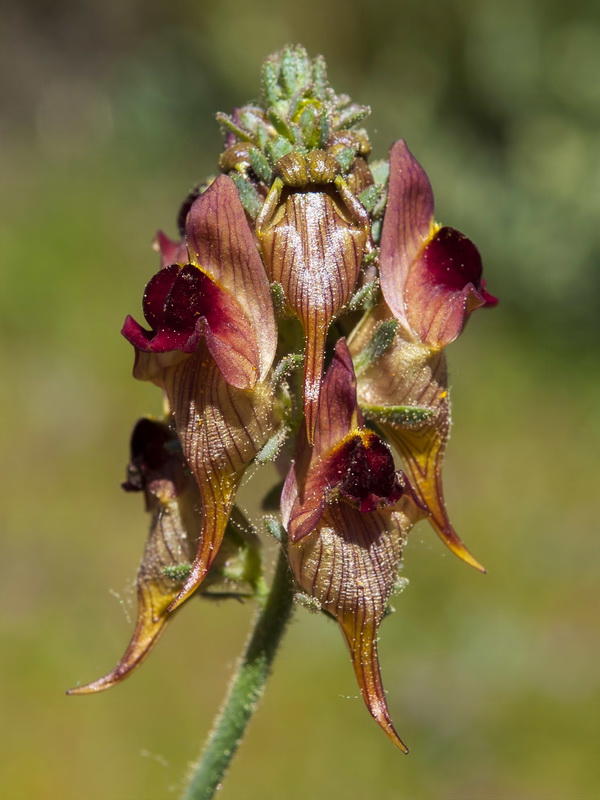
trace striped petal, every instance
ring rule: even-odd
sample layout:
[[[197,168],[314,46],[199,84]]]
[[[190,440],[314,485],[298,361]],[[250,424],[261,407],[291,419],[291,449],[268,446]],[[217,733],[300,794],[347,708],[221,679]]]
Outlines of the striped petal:
[[[388,199],[381,238],[380,267],[381,286],[385,300],[407,334],[435,349],[441,349],[456,339],[462,331],[471,312],[479,307],[496,305],[497,300],[486,291],[482,275],[481,257],[475,245],[465,236],[452,228],[442,228],[434,222],[434,202],[432,188],[426,173],[411,153],[403,140],[399,140],[391,149]]]
[[[307,423],[308,438],[311,443],[315,434],[322,377],[325,346],[329,326],[349,299],[355,289],[368,236],[368,230],[352,218],[333,187],[323,191],[285,191],[283,198],[270,223],[258,232],[269,277],[283,287],[287,302],[302,323],[305,333],[304,409]]]
[[[128,480],[124,487],[129,490],[143,491],[147,510],[151,515],[150,532],[137,576],[137,621],[131,640],[123,656],[115,668],[105,676],[89,684],[71,689],[68,694],[88,694],[108,689],[126,677],[143,662],[162,634],[170,617],[167,610],[181,589],[181,582],[173,578],[169,570],[191,563],[197,548],[198,528],[197,521],[201,504],[197,486],[186,465],[175,435],[166,424],[142,418],[135,427],[131,443],[131,460],[128,470]]]
[[[373,363],[360,373],[357,384],[358,400],[364,414],[374,422],[399,453],[404,468],[420,500],[429,512],[429,521],[444,543],[462,560],[481,571],[486,571],[469,551],[456,533],[449,519],[444,498],[442,476],[443,459],[449,436],[451,418],[446,361],[444,352],[434,352],[428,347],[407,340],[404,332],[400,331],[395,336],[389,348]],[[377,328],[389,318],[389,312],[382,306],[371,315],[350,340],[350,350],[355,360],[376,334]],[[404,420],[395,411],[400,407],[405,411]]]
[[[175,351],[189,354],[194,352],[203,337],[226,382],[238,388],[250,388],[267,375],[274,357],[277,340],[269,283],[235,186],[229,177],[221,176],[193,202],[186,219],[186,247],[172,242],[162,235],[156,240],[164,267],[146,284],[142,311],[151,330],[146,330],[129,315],[121,331],[137,351],[163,355]],[[171,257],[181,257],[183,249],[191,263],[164,264]],[[153,363],[165,365],[181,358],[155,359]],[[145,358],[146,365],[150,368],[153,360]]]
[[[297,584],[303,592],[318,601],[322,609],[336,619],[340,626],[349,649],[357,681],[368,710],[393,743],[407,753],[407,748],[395,731],[388,709],[380,672],[377,645],[378,630],[397,579],[405,536],[420,512],[408,493],[392,512],[382,511],[363,513],[343,502],[327,505],[316,529],[298,542],[288,544],[288,557]]]
[[[205,343],[201,343],[196,353],[162,373],[161,380],[175,418],[177,433],[188,464],[198,484],[203,508],[203,515],[197,550],[190,574],[179,594],[170,607],[171,611],[178,607],[202,582],[218,553],[237,490],[248,465],[274,432],[272,413],[272,391],[269,384],[260,383],[250,390],[237,389],[226,382]]]
[[[256,379],[264,379],[272,364],[277,344],[277,333],[269,282],[257,246],[254,234],[249,225],[236,188],[232,180],[224,175],[216,179],[206,191],[196,199],[187,215],[185,233],[191,262],[197,265],[219,287],[238,302],[249,321],[253,332],[253,350],[258,358]]]

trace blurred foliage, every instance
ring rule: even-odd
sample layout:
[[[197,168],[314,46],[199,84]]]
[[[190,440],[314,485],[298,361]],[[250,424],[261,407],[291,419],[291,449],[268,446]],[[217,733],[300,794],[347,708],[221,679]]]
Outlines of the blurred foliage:
[[[484,578],[449,557],[423,524],[413,534],[405,562],[409,585],[383,629],[382,664],[394,720],[413,752],[405,760],[379,735],[356,695],[347,654],[333,624],[299,611],[282,651],[272,683],[223,792],[226,798],[375,797],[385,800],[592,800],[600,795],[600,697],[596,536],[600,385],[597,375],[600,231],[600,6],[582,2],[474,0],[375,2],[315,0],[287,4],[222,2],[4,0],[0,33],[1,258],[0,333],[4,549],[0,568],[3,732],[0,795],[14,799],[153,800],[175,795],[187,763],[197,752],[244,639],[251,607],[202,602],[182,616],[141,671],[120,688],[94,698],[64,698],[61,690],[99,674],[114,662],[131,630],[109,591],[118,593],[127,611],[147,525],[137,499],[119,492],[131,426],[140,415],[159,409],[157,392],[130,379],[131,349],[117,334],[125,314],[139,312],[141,288],[157,266],[148,244],[158,226],[173,235],[178,204],[195,181],[214,171],[221,140],[213,115],[255,96],[263,56],[292,40],[326,56],[333,85],[372,107],[371,129],[377,156],[402,135],[428,171],[436,193],[438,218],[471,235],[484,254],[489,288],[503,303],[495,312],[479,312],[450,354],[456,423],[448,460],[450,510],[459,533],[490,571]],[[257,491],[253,482],[245,490],[248,505]]]

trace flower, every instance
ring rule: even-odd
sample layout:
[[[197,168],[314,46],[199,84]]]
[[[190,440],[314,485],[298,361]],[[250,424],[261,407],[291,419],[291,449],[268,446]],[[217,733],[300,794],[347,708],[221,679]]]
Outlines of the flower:
[[[348,646],[360,690],[370,713],[394,743],[407,753],[407,748],[396,733],[388,711],[380,673],[377,648],[377,633],[397,581],[404,542],[410,527],[425,514],[406,476],[395,470],[392,454],[381,438],[366,428],[356,399],[356,383],[352,361],[344,340],[337,341],[333,359],[324,379],[313,447],[309,446],[305,429],[300,435],[296,458],[289,471],[282,494],[282,517],[288,536],[288,557],[297,585],[339,623]]]
[[[283,156],[274,167],[278,175],[257,219],[257,231],[267,271],[271,280],[279,284],[290,307],[301,321],[306,336],[304,382],[304,407],[308,441],[312,443],[316,425],[327,333],[331,323],[348,301],[356,288],[363,257],[370,246],[369,219],[367,212],[351,192],[341,177],[342,167],[333,156],[321,150],[314,150],[307,156],[296,153]]]
[[[198,484],[203,507],[197,551],[190,574],[170,608],[174,610],[202,583],[218,553],[236,494],[245,470],[272,434],[275,425],[272,390],[268,377],[275,353],[277,336],[268,280],[236,189],[230,178],[221,175],[193,202],[185,220],[185,237],[189,263],[164,266],[150,281],[144,293],[143,309],[149,332],[128,316],[122,334],[137,348],[133,376],[159,384],[166,394],[184,454]],[[170,252],[163,239],[161,252]]]
[[[197,522],[202,506],[197,484],[187,466],[176,433],[164,422],[143,418],[135,425],[131,439],[131,457],[123,489],[132,492],[143,492],[147,511],[151,516],[150,530],[137,577],[137,621],[129,644],[116,667],[103,677],[91,683],[68,690],[70,694],[88,694],[108,689],[125,678],[145,660],[173,617],[167,610],[180,592],[183,580],[187,575],[197,549],[199,530]],[[238,591],[253,583],[256,569],[258,539],[245,532],[243,524],[230,528],[218,555],[202,588],[203,592],[225,582],[227,589]]]
[[[485,571],[459,538],[449,520],[442,487],[442,464],[450,429],[450,409],[447,368],[444,348],[458,337],[472,311],[478,307],[495,305],[497,300],[486,291],[479,253],[471,241],[454,229],[435,225],[433,215],[433,194],[426,173],[401,139],[391,148],[389,192],[382,231],[380,257],[380,278],[384,301],[359,324],[349,343],[353,356],[365,365],[358,378],[358,398],[366,416],[378,425],[384,435],[396,448],[419,497],[428,510],[430,523],[447,546],[463,560],[481,571]]]
[[[452,228],[441,227],[435,223],[433,193],[426,173],[410,152],[404,141],[400,140],[391,147],[389,160],[390,170],[389,189],[381,239],[380,262],[380,280],[385,301],[409,338],[439,350],[455,340],[461,332],[470,313],[478,307],[496,305],[497,300],[487,292],[482,276],[481,258],[474,244],[465,236]]]
[[[227,176],[221,176],[193,203],[186,218],[185,233],[189,263],[164,265],[146,286],[143,299],[144,316],[151,329],[147,331],[130,316],[126,318],[122,333],[140,352],[158,354],[176,351],[189,354],[196,350],[201,339],[205,339],[210,353],[226,381],[237,388],[249,388],[266,375],[274,356],[276,344],[276,332],[268,282],[234,184]],[[177,248],[164,237],[159,237],[160,254],[182,255],[183,248]],[[172,363],[172,359],[155,359],[150,361],[160,368],[165,364]]]

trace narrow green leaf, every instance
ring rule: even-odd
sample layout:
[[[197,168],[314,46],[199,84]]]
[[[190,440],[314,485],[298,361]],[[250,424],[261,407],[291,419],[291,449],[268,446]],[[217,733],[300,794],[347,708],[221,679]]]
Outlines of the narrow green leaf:
[[[257,464],[261,465],[272,461],[276,458],[290,431],[289,425],[282,424],[275,433],[266,443],[256,456],[254,460]]]
[[[370,301],[371,301],[377,292],[379,287],[379,282],[377,278],[361,287],[353,296],[348,303],[346,307],[347,311],[354,311],[361,308]]]
[[[301,368],[304,362],[304,354],[296,353],[291,353],[283,358],[274,369],[271,382],[273,389],[278,388],[281,384],[289,375],[293,371]]]
[[[192,563],[186,564],[168,565],[163,568],[163,574],[174,581],[184,583],[190,574],[192,567]]]
[[[427,407],[411,406],[378,406],[366,404],[361,404],[361,409],[366,417],[376,422],[410,426],[417,425],[430,419],[434,415],[435,411]]]
[[[251,148],[248,153],[250,164],[256,175],[262,182],[268,186],[270,186],[273,175],[272,170],[265,156],[257,148]]]
[[[235,123],[230,116],[219,111],[216,115],[217,122],[224,132],[233,132],[239,140],[242,141],[252,142],[253,138],[250,133]]]
[[[263,524],[267,532],[279,543],[284,543],[287,538],[287,534],[280,521],[274,517],[270,516],[265,516],[263,519]]]
[[[398,325],[396,319],[390,319],[383,322],[377,327],[371,339],[359,354],[354,361],[355,372],[358,375],[383,355],[393,342]]]
[[[242,175],[234,173],[230,176],[238,191],[242,205],[245,211],[254,219],[258,216],[263,202],[253,186]]]

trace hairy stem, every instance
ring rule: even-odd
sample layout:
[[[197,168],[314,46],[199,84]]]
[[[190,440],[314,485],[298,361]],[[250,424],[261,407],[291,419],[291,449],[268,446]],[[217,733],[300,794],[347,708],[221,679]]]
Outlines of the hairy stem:
[[[279,643],[291,614],[293,603],[292,585],[285,555],[282,550],[279,557],[273,581],[265,604],[257,617],[249,640],[232,681],[226,698],[198,762],[192,769],[191,778],[183,796],[183,800],[210,800],[218,789],[228,767],[243,738],[248,724],[263,693]]]

